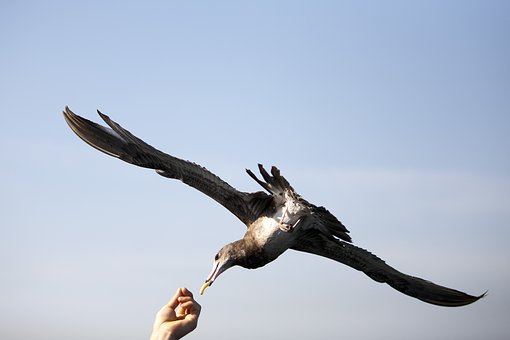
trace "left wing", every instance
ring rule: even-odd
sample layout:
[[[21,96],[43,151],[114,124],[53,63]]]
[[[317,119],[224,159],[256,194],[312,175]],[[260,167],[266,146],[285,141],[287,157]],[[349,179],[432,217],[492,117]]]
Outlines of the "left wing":
[[[159,175],[170,178],[177,179],[207,195],[225,207],[247,225],[254,221],[260,214],[266,205],[270,203],[272,197],[262,192],[248,193],[239,191],[203,167],[191,162],[180,159],[160,151],[135,136],[105,115],[98,111],[102,119],[108,124],[110,128],[102,126],[79,116],[74,113],[66,106],[63,113],[66,121],[70,127],[80,138],[93,147],[100,151],[134,165],[156,170]]]

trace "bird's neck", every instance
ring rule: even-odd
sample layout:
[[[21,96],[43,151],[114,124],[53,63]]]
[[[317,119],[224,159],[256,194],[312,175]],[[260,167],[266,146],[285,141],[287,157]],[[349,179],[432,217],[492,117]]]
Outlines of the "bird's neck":
[[[268,258],[263,249],[253,238],[244,236],[244,238],[231,243],[236,250],[236,256],[235,260],[236,264],[245,268],[252,269],[258,268],[264,265],[273,260]]]

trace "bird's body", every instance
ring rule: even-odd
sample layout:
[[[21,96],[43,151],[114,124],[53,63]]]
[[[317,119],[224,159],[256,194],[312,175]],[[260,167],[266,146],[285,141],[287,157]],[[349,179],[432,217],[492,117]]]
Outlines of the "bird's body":
[[[339,220],[323,207],[318,207],[306,201],[294,190],[276,167],[272,167],[270,175],[259,163],[259,170],[263,180],[258,179],[249,169],[248,174],[268,192],[240,192],[204,168],[194,163],[173,157],[154,148],[124,129],[105,115],[98,112],[111,129],[102,126],[76,115],[66,106],[64,117],[73,131],[86,142],[95,148],[107,154],[135,165],[153,169],[162,176],[179,180],[204,193],[225,207],[245,224],[247,229],[243,238],[226,245],[219,251],[215,258],[212,271],[201,291],[214,282],[221,273],[231,267],[237,265],[252,269],[263,266],[273,261],[289,249],[316,254],[347,265],[366,274],[375,281],[386,283],[402,293],[432,304],[444,306],[462,306],[473,302],[485,295],[474,296],[399,272],[371,253],[352,244],[349,232]]]
[[[295,234],[288,231],[283,231],[279,222],[275,218],[262,216],[252,223],[243,238],[252,240],[263,251],[266,258],[271,261],[275,259],[292,246],[295,242]]]

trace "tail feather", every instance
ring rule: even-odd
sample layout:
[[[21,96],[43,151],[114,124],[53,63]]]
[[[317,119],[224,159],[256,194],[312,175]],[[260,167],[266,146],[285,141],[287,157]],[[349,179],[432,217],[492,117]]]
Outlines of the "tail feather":
[[[253,179],[267,191],[273,195],[277,195],[287,190],[297,197],[298,196],[293,189],[290,184],[280,173],[279,169],[273,165],[271,168],[271,175],[266,171],[262,164],[258,164],[258,168],[261,175],[264,181],[261,181],[251,170],[247,169],[245,170],[250,176]]]

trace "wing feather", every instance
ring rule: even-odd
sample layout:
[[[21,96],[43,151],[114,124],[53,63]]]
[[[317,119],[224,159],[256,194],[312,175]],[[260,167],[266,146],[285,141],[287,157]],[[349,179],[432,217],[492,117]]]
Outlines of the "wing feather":
[[[316,233],[303,238],[293,249],[326,257],[342,263],[362,272],[377,282],[385,283],[404,294],[432,304],[451,307],[458,306],[463,306],[472,303],[485,296],[485,293],[479,296],[473,296],[457,290],[438,285],[429,281],[402,273],[388,265],[381,259],[369,252],[353,245],[336,239],[329,239],[323,235]]]
[[[63,112],[66,121],[72,130],[83,140],[88,144],[100,151],[134,165],[155,170],[159,175],[170,178],[177,179],[207,195],[222,205],[247,225],[254,221],[260,213],[260,207],[263,207],[270,196],[262,192],[248,193],[239,191],[200,165],[171,156],[156,149],[123,128],[107,116],[98,111],[102,119],[107,123],[110,128],[105,127],[81,117],[72,112],[67,106]]]

